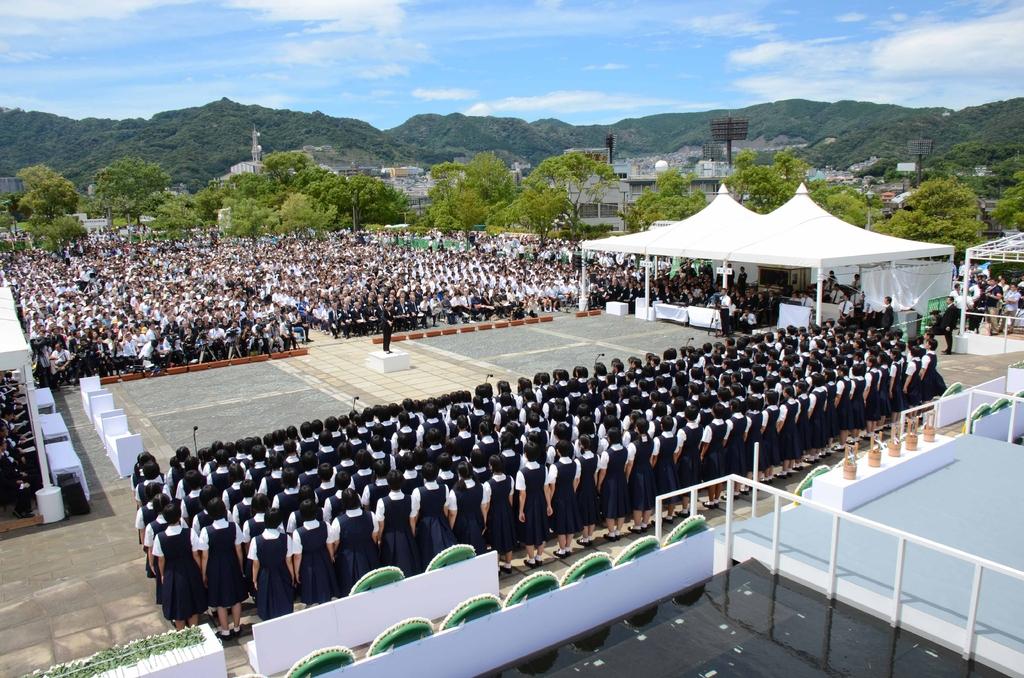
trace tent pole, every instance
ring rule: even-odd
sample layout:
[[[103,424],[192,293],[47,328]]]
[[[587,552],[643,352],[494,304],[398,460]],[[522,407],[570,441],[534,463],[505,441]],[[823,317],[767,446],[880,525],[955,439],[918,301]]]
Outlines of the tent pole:
[[[722,266],[723,274],[723,289],[728,292],[728,274],[729,260],[723,260],[723,268]]]
[[[579,304],[578,311],[584,311],[588,309],[589,299],[587,276],[586,252],[581,250],[581,266],[580,281]]]
[[[824,275],[821,267],[819,266],[817,273],[816,296],[816,301],[815,324],[820,327],[822,320],[822,309],[823,287],[823,283]]]
[[[959,329],[959,333],[962,337],[965,333],[966,327],[967,299],[968,282],[969,280],[971,255],[969,249],[965,252],[964,271],[961,289],[961,309]]]
[[[48,460],[45,450],[43,437],[39,420],[36,389],[35,390],[31,369],[26,365],[21,368],[25,387],[27,404],[32,432],[37,454],[43,490],[52,487]]]
[[[651,303],[650,288],[650,278],[651,260],[650,255],[645,255],[646,264],[645,267],[645,301],[647,308],[650,308]]]

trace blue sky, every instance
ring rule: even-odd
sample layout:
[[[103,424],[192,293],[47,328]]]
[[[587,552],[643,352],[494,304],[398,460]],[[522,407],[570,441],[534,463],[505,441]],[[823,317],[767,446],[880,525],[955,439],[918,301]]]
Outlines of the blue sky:
[[[848,99],[955,108],[1024,95],[1024,0],[871,1],[831,2],[600,0],[524,0],[517,2],[414,0],[0,0],[0,106],[46,111],[74,117],[147,117],[162,110],[199,105],[225,96],[240,102],[359,118],[386,129],[417,113],[431,112],[561,119],[572,123],[603,123],[653,113],[735,107],[793,97],[830,101]]]

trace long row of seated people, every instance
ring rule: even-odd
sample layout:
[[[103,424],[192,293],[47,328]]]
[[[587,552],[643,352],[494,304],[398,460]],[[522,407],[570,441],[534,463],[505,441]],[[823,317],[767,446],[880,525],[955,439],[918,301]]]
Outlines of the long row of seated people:
[[[606,528],[605,539],[615,541],[627,532],[642,533],[650,529],[656,496],[735,473],[767,482],[789,475],[846,444],[881,432],[905,409],[943,392],[932,337],[904,343],[899,332],[836,332],[831,325],[814,331],[792,329],[622,361],[554,372],[512,385],[504,381],[428,401],[376,406],[233,442],[216,442],[193,456],[187,447],[178,449],[165,476],[150,454],[141,456],[134,479],[139,507],[136,524],[166,617],[180,625],[194,622],[207,605],[217,609],[222,634],[238,633],[241,602],[254,595],[260,618],[269,619],[292,612],[295,597],[308,606],[346,595],[361,576],[382,564],[398,566],[408,577],[422,571],[437,553],[458,542],[498,552],[501,572],[511,572],[513,552],[525,546],[525,566],[540,567],[548,540],[557,538],[556,558],[593,543],[598,524]],[[664,502],[665,521],[690,510],[688,493]],[[719,506],[726,485],[709,486],[702,505],[710,511]]]

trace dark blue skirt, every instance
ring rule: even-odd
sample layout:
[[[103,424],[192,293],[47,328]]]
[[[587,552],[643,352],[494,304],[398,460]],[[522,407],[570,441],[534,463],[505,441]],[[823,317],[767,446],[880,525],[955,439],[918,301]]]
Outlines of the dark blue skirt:
[[[478,555],[486,552],[486,544],[483,535],[484,525],[480,522],[475,514],[467,514],[463,512],[456,513],[456,519],[453,529],[457,543],[467,544],[473,547]]]
[[[553,516],[552,521],[552,528],[555,534],[562,535],[574,534],[581,531],[583,524],[575,494],[571,492],[556,492],[552,499]]]
[[[487,517],[487,530],[485,535],[488,543],[497,553],[502,554],[512,551],[516,546],[516,540],[514,526],[514,519],[511,506],[500,498],[492,498]]]
[[[219,607],[228,608],[247,599],[249,594],[243,577],[241,567],[233,550],[229,553],[222,554],[210,553],[207,565],[208,603],[209,607]]]
[[[606,519],[613,520],[625,517],[630,509],[629,491],[625,481],[624,475],[616,475],[606,474],[600,492],[600,504],[602,513]]]
[[[368,545],[348,549],[343,546],[336,556],[335,566],[341,597],[348,596],[352,587],[360,578],[380,566],[378,550]]]
[[[629,479],[629,488],[632,511],[649,511],[654,509],[656,496],[656,487],[653,468],[648,464],[643,464],[638,467],[634,466]]]
[[[167,620],[185,620],[207,609],[207,597],[198,565],[190,558],[166,562],[161,592],[163,614]]]
[[[547,514],[547,506],[545,498],[541,495],[531,497],[528,493],[523,510],[525,521],[518,523],[520,540],[524,545],[539,546],[548,540],[549,522]]]
[[[670,455],[659,455],[654,469],[656,494],[660,496],[679,489],[678,479],[676,471],[676,467],[673,463]],[[680,502],[679,497],[664,500],[664,505],[670,506]]]
[[[340,595],[340,591],[335,572],[326,548],[321,548],[314,550],[303,550],[299,574],[300,579],[299,588],[300,601],[307,605],[324,603]]]
[[[279,567],[269,568],[261,567],[257,575],[258,587],[256,595],[257,612],[261,619],[267,620],[290,614],[294,608],[294,589],[292,585],[291,577],[286,567],[282,563]]]
[[[585,526],[590,525],[594,525],[598,522],[599,516],[599,508],[598,497],[595,484],[592,480],[582,479],[577,491],[576,496],[581,522]]]
[[[422,518],[417,522],[416,538],[421,564],[425,568],[436,555],[445,549],[458,543],[446,518],[430,516]]]
[[[398,567],[407,578],[423,572],[424,567],[420,559],[420,551],[411,532],[408,528],[393,530],[386,529],[381,536],[380,549],[380,559],[381,565],[388,565]]]

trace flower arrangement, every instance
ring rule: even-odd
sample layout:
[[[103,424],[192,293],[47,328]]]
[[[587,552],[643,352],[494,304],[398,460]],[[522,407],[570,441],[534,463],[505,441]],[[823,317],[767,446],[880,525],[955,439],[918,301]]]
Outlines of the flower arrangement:
[[[178,631],[174,630],[132,641],[123,645],[111,647],[86,658],[56,665],[44,670],[37,670],[30,676],[45,676],[49,678],[90,678],[101,675],[107,672],[134,666],[152,657],[176,651],[188,650],[202,645],[206,641],[201,627],[191,627]]]

